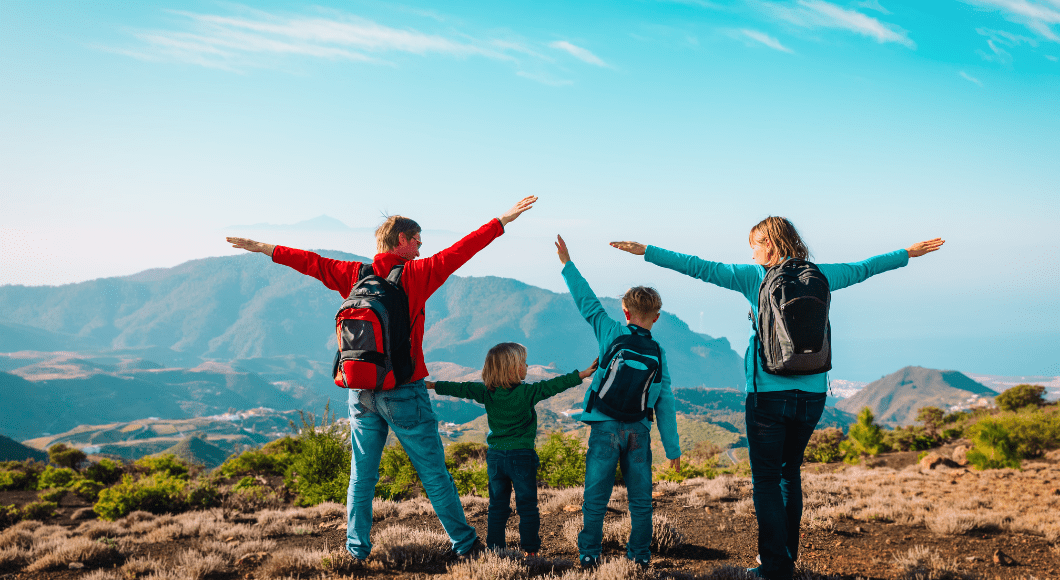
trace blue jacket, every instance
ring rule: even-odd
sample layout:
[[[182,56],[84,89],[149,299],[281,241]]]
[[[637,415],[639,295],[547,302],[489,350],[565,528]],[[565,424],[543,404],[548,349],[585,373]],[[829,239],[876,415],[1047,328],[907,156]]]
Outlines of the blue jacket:
[[[687,275],[724,288],[740,292],[750,303],[755,321],[758,316],[758,295],[766,270],[763,266],[755,264],[724,264],[670,251],[649,245],[644,256],[646,261]],[[744,356],[746,381],[745,390],[749,393],[753,391],[752,375],[757,369],[757,388],[759,392],[794,390],[823,393],[828,391],[827,373],[796,376],[781,376],[763,372],[760,360],[756,368],[751,368],[757,358],[753,354],[757,324],[752,323],[749,344]],[[908,265],[908,252],[903,249],[849,264],[816,264],[827,279],[832,292],[863,281],[874,275]]]
[[[562,270],[562,274],[577,306],[581,314],[592,326],[598,342],[601,366],[593,376],[592,383],[587,391],[583,407],[587,403],[592,392],[598,390],[602,378],[606,373],[602,360],[614,339],[621,335],[628,335],[632,333],[630,329],[607,315],[600,301],[577,269],[572,261],[567,261]],[[665,353],[660,345],[661,383],[652,383],[648,395],[648,405],[654,409],[655,417],[661,436],[667,459],[675,459],[681,456],[679,437],[677,432],[675,400],[670,386],[670,376],[667,367]],[[584,422],[605,421],[615,420],[595,409],[589,412],[583,412],[579,419]],[[642,423],[650,429],[652,423],[645,418]]]

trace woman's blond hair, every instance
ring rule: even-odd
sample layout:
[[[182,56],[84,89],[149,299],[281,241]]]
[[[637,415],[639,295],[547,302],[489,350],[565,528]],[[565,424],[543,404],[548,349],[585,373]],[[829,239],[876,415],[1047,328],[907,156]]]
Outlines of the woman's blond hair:
[[[404,216],[397,215],[395,216],[388,216],[380,226],[376,229],[375,234],[377,242],[377,253],[386,253],[400,246],[399,234],[404,233],[407,238],[411,238],[420,233],[421,229],[417,222]]]
[[[522,381],[520,366],[526,362],[527,350],[523,345],[511,342],[504,342],[496,345],[489,350],[486,357],[482,373],[483,382],[491,391],[498,387],[510,388]]]
[[[774,258],[775,262],[788,257],[807,260],[811,257],[811,253],[793,224],[786,217],[770,216],[761,221],[752,228],[749,234],[749,243],[753,245],[757,244],[759,239],[766,239],[771,243],[775,251]]]

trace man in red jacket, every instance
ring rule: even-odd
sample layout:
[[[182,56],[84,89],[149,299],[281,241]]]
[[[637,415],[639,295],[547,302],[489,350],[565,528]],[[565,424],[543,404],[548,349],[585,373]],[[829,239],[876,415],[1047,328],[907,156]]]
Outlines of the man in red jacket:
[[[409,298],[409,314],[412,321],[411,346],[415,369],[409,383],[387,391],[349,389],[349,406],[353,449],[347,503],[347,549],[358,560],[366,560],[371,550],[372,505],[382,451],[391,428],[406,451],[437,514],[458,555],[467,555],[479,550],[482,545],[473,527],[468,524],[452,479],[445,467],[445,456],[437,426],[438,422],[424,384],[424,379],[428,374],[423,357],[424,309],[427,300],[457,269],[504,232],[504,226],[532,207],[538,198],[531,196],[522,200],[499,218],[495,218],[451,246],[428,258],[418,260],[422,243],[420,226],[413,220],[399,216],[390,217],[376,230],[377,252],[371,264],[375,274],[385,278],[395,264],[405,264],[400,284]],[[361,263],[328,259],[311,252],[229,236],[228,240],[234,247],[269,255],[273,261],[314,277],[346,298],[357,281]]]

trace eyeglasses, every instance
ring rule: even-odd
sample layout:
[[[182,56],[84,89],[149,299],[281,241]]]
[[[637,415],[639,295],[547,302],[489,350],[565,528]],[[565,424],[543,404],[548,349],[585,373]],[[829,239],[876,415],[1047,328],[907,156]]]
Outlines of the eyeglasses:
[[[416,236],[411,239],[416,242],[418,246],[422,246],[423,243],[422,240],[419,235]]]

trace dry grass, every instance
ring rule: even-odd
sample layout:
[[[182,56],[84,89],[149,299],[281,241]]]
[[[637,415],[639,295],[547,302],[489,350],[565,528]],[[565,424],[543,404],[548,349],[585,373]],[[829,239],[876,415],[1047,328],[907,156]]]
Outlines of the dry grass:
[[[583,502],[584,488],[582,487],[543,491],[539,495],[539,508],[542,513],[552,513],[561,510],[566,506],[580,506]]]
[[[488,551],[478,558],[458,563],[450,567],[446,580],[523,580],[530,577],[530,569],[524,565],[520,558],[513,557],[513,554],[506,550],[500,553]]]
[[[962,580],[974,578],[974,576],[965,574],[959,571],[955,562],[949,562],[943,559],[935,550],[922,546],[916,546],[907,553],[896,555],[893,562],[898,571],[900,580]]]
[[[147,557],[135,557],[127,560],[120,569],[121,576],[127,580],[134,580],[146,577],[151,574],[159,570],[160,562],[154,559]]]
[[[342,504],[334,502],[326,502],[301,510],[301,515],[302,519],[311,519],[315,518],[330,519],[339,519],[346,520],[346,506]]]
[[[33,545],[34,537],[31,531],[24,529],[19,529],[15,526],[0,533],[0,549],[6,549],[12,547],[17,547],[27,549]]]
[[[26,565],[29,561],[30,551],[26,548],[14,545],[0,549],[0,573],[11,572],[20,569]]]
[[[176,563],[183,576],[189,580],[200,580],[212,574],[222,571],[230,562],[221,554],[209,551],[203,552],[196,550],[190,549],[182,552],[176,557]]]
[[[489,499],[474,495],[464,495],[459,498],[465,512],[469,514],[479,513],[488,510],[489,503]],[[514,498],[512,500],[514,503]]]
[[[577,539],[582,527],[582,518],[570,518],[563,524],[560,535],[568,545],[577,549]]]
[[[399,503],[398,504],[399,514],[397,515],[401,518],[417,515],[427,515],[435,513],[428,499],[424,497],[416,497]]]
[[[84,523],[74,530],[74,533],[93,540],[101,538],[115,538],[124,536],[129,534],[129,530],[117,523],[100,520],[96,520]]]
[[[64,568],[75,562],[91,567],[97,567],[115,560],[120,556],[114,546],[93,541],[86,538],[77,537],[75,538],[64,538],[61,543],[49,542],[46,549],[35,546],[31,555],[33,561],[24,570],[28,572],[34,572]]]
[[[373,521],[379,521],[386,518],[396,517],[400,514],[399,503],[391,500],[376,498],[374,498],[372,504]]]
[[[686,493],[686,505],[693,507],[701,507],[710,502],[725,499],[733,499],[738,498],[745,494],[745,490],[749,491],[748,479],[724,475],[712,479],[702,478],[695,478],[687,480],[684,484],[683,489]]]
[[[292,576],[303,577],[310,577],[323,573],[325,569],[325,560],[331,554],[327,551],[303,548],[290,548],[280,550],[271,555],[258,570],[262,578],[283,578]]]
[[[383,563],[388,567],[403,569],[444,560],[451,547],[450,541],[444,534],[424,529],[416,529],[401,525],[387,527],[374,534],[372,558]]]

